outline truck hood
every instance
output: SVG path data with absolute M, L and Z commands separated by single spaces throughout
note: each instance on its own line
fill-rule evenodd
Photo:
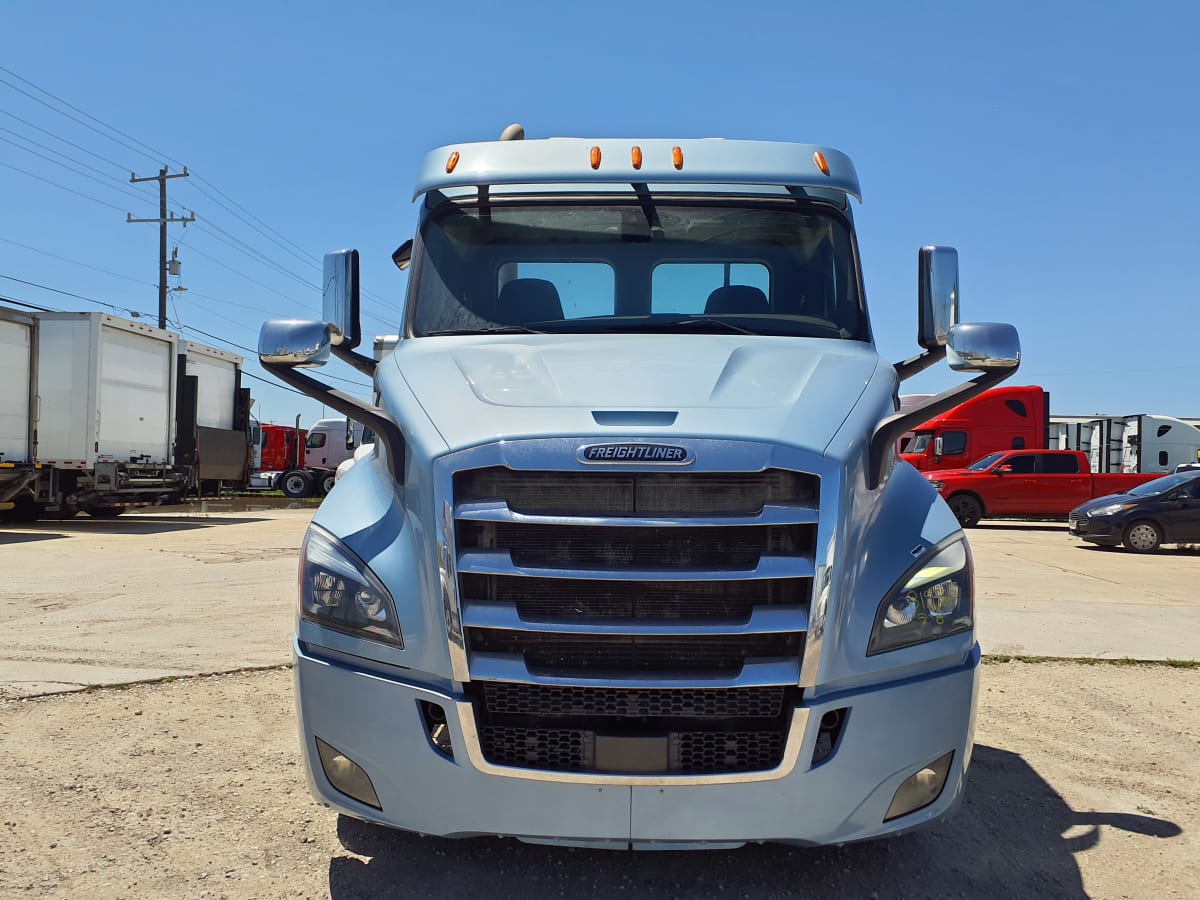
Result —
M 966 468 L 955 468 L 951 469 L 933 469 L 923 470 L 922 473 L 928 480 L 942 480 L 952 477 L 970 477 L 990 474 L 987 470 L 974 470 Z M 905 454 L 901 454 L 901 459 L 905 458 Z
M 418 338 L 403 341 L 380 369 L 379 376 L 385 399 L 400 395 L 388 386 L 393 378 L 401 379 L 452 451 L 504 438 L 584 435 L 603 438 L 641 435 L 715 437 L 778 441 L 823 452 L 879 368 L 879 357 L 871 345 L 848 341 L 731 335 L 621 335 L 537 335 Z

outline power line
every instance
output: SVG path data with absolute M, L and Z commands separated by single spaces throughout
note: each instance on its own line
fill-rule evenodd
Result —
M 124 211 L 124 208 L 99 199 L 48 179 L 0 160 L 0 165 L 18 172 L 27 176 L 51 185 L 89 200 L 91 201 L 118 211 Z
M 0 236 L 0 241 L 58 260 L 132 282 L 142 286 L 154 286 L 153 283 L 143 281 L 130 276 L 87 264 L 67 257 L 62 256 L 6 238 Z
M 11 298 L 0 296 L 0 301 L 18 306 L 24 307 L 32 310 L 44 312 L 61 312 L 61 310 L 57 310 L 21 301 Z
M 20 88 L 3 78 L 0 78 L 1 83 L 55 112 L 75 122 L 107 139 L 147 158 L 164 158 L 182 167 L 181 163 L 75 106 L 22 77 L 4 66 L 0 66 L 0 70 L 6 73 L 60 103 L 151 152 L 152 156 L 126 142 L 113 137 L 90 124 L 55 107 L 44 100 Z
M 111 165 L 124 172 L 129 170 L 128 166 L 117 162 L 66 139 L 7 110 L 0 108 L 0 113 L 18 121 L 59 141 Z
M 42 148 L 52 153 L 62 156 L 75 164 L 100 173 L 101 178 L 82 172 L 65 163 L 23 146 L 8 138 L 0 136 L 0 140 L 41 159 L 64 168 L 73 173 L 97 183 L 104 187 L 133 197 L 141 202 L 154 203 L 150 198 L 129 188 L 114 178 L 88 165 L 50 148 Z M 0 128 L 0 130 L 15 134 L 8 129 Z M 109 184 L 110 180 L 118 184 Z M 28 141 L 38 146 L 36 142 Z M 29 140 L 22 137 L 21 140 Z

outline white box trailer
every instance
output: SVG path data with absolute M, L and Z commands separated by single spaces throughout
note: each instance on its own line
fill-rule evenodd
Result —
M 42 313 L 38 315 L 38 461 L 63 469 L 91 470 L 98 463 L 123 463 L 162 466 L 171 464 L 174 437 L 176 336 L 166 331 L 101 313 Z
M 69 516 L 82 509 L 95 517 L 117 515 L 127 507 L 176 501 L 186 494 L 194 476 L 190 467 L 176 465 L 174 457 L 178 336 L 151 326 L 96 312 L 36 313 L 36 383 L 32 408 L 35 416 L 35 462 L 41 466 L 33 499 L 35 516 L 48 509 Z

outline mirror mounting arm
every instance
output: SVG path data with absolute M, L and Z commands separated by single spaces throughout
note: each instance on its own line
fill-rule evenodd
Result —
M 946 349 L 944 345 L 926 351 L 916 356 L 895 364 L 894 367 L 899 380 L 903 381 L 925 370 L 943 360 L 946 356 Z
M 404 473 L 406 449 L 406 442 L 400 426 L 392 416 L 382 410 L 335 389 L 299 371 L 291 366 L 262 362 L 263 367 L 281 381 L 354 420 L 372 429 L 386 448 L 388 469 L 395 482 L 401 485 L 405 483 Z
M 374 377 L 377 365 L 376 361 L 353 350 L 337 344 L 332 344 L 331 349 L 332 354 L 369 377 Z
M 935 416 L 940 415 L 1005 380 L 1017 370 L 1016 366 L 983 373 L 971 380 L 935 396 L 918 405 L 884 419 L 876 428 L 871 438 L 868 457 L 867 488 L 874 491 L 882 482 L 888 459 L 893 452 L 895 444 L 905 432 Z

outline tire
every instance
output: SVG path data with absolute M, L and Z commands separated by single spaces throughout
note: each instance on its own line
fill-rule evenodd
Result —
M 948 505 L 963 528 L 975 527 L 983 516 L 983 507 L 975 496 L 965 493 L 959 493 L 951 496 L 948 501 Z
M 121 506 L 97 506 L 90 507 L 85 510 L 90 517 L 101 519 L 107 519 L 114 518 L 122 514 L 126 509 Z
M 314 489 L 313 479 L 309 473 L 301 470 L 286 472 L 280 479 L 279 486 L 284 495 L 293 499 L 299 499 L 311 496 Z
M 1123 534 L 1123 543 L 1126 548 L 1134 552 L 1143 553 L 1153 552 L 1161 546 L 1163 539 L 1162 531 L 1154 522 L 1147 520 L 1138 520 L 1128 525 Z
M 43 505 L 36 502 L 33 496 L 27 492 L 14 498 L 14 508 L 7 513 L 8 520 L 17 523 L 31 523 L 36 521 L 44 511 Z
M 319 478 L 320 492 L 322 496 L 327 495 L 334 487 L 336 480 L 336 472 L 331 472 Z

